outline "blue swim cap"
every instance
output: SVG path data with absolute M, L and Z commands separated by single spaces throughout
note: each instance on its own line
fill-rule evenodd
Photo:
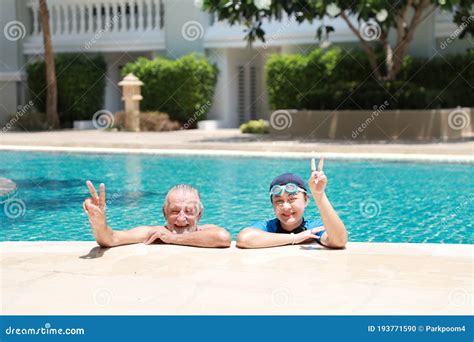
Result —
M 270 186 L 269 191 L 271 191 L 272 187 L 275 185 L 285 185 L 289 183 L 293 183 L 297 185 L 299 187 L 307 191 L 306 184 L 304 180 L 299 176 L 295 174 L 291 173 L 286 173 L 281 175 L 280 175 L 273 179 Z

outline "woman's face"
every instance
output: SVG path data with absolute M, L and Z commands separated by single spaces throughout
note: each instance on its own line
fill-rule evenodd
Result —
M 289 194 L 283 191 L 281 195 L 275 196 L 272 197 L 272 203 L 274 207 L 275 214 L 281 223 L 283 228 L 287 230 L 291 230 L 298 227 L 302 218 L 304 214 L 305 209 L 309 201 L 309 197 L 305 193 L 301 192 L 294 194 Z

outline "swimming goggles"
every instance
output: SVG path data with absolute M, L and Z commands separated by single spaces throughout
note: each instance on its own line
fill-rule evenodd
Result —
M 301 188 L 297 185 L 293 183 L 288 183 L 284 185 L 275 185 L 271 188 L 270 192 L 270 196 L 278 196 L 282 194 L 283 190 L 290 195 L 291 195 L 295 194 L 299 192 L 303 192 L 306 193 L 307 191 Z

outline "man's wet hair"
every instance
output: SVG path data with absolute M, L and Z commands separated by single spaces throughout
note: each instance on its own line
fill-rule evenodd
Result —
M 195 194 L 198 198 L 198 210 L 199 212 L 203 210 L 204 209 L 203 205 L 201 201 L 200 195 L 198 190 L 192 186 L 188 184 L 178 184 L 169 189 L 165 198 L 163 205 L 163 211 L 164 215 L 166 215 L 168 206 L 169 206 L 169 196 L 172 192 L 179 191 L 186 193 L 190 192 L 191 193 Z

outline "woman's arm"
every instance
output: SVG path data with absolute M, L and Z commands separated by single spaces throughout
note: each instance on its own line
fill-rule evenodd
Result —
M 298 244 L 306 241 L 309 239 L 316 239 L 315 230 L 309 230 L 296 234 L 292 234 L 272 233 L 249 227 L 244 229 L 239 232 L 237 239 L 237 247 L 244 248 L 260 248 L 281 246 L 285 245 L 294 244 Z
M 308 182 L 312 196 L 318 208 L 326 233 L 324 233 L 321 239 L 321 243 L 326 246 L 334 248 L 344 248 L 348 239 L 346 230 L 344 224 L 332 206 L 325 193 L 325 188 L 327 184 L 327 176 L 325 175 L 323 170 L 324 158 L 321 158 L 318 167 L 318 171 L 316 171 L 315 162 L 313 158 L 311 161 L 311 176 Z
M 347 241 L 347 233 L 344 224 L 336 212 L 333 208 L 329 200 L 325 194 L 320 197 L 314 198 L 317 206 L 324 226 L 326 231 L 321 238 L 321 243 L 325 246 L 335 248 L 345 248 Z

